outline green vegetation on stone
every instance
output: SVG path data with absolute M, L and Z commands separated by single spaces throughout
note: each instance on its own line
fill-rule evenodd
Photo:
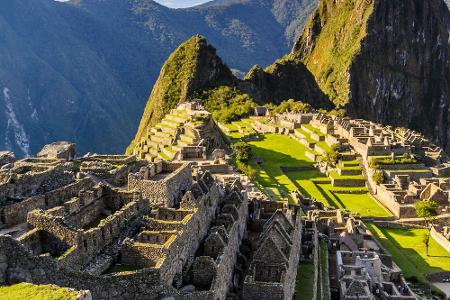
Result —
M 233 81 L 234 77 L 228 67 L 223 64 L 220 58 L 216 55 L 216 51 L 213 47 L 209 45 L 204 37 L 196 35 L 180 45 L 169 57 L 164 64 L 157 81 L 154 86 L 144 111 L 135 139 L 137 142 L 143 136 L 150 126 L 157 124 L 167 114 L 179 104 L 189 99 L 197 90 L 221 84 L 229 83 Z
M 36 285 L 23 283 L 10 286 L 6 286 L 0 287 L 0 299 L 17 300 L 25 300 L 23 299 L 32 300 L 74 300 L 78 296 L 78 292 L 71 290 L 51 285 Z
M 309 103 L 305 103 L 301 101 L 298 101 L 293 99 L 289 99 L 289 100 L 282 101 L 279 105 L 277 105 L 270 103 L 265 105 L 270 111 L 270 113 L 274 115 L 283 113 L 287 112 L 298 113 L 307 113 L 311 111 L 311 106 Z
M 328 206 L 346 209 L 359 214 L 365 217 L 388 217 L 392 214 L 384 208 L 373 199 L 368 193 L 367 188 L 356 187 L 340 188 L 331 186 L 329 179 L 322 174 L 313 166 L 314 162 L 307 158 L 305 153 L 309 148 L 285 135 L 273 134 L 267 134 L 262 136 L 259 140 L 248 142 L 252 147 L 252 157 L 262 160 L 260 165 L 251 160 L 250 164 L 256 172 L 256 178 L 258 182 L 266 191 L 277 199 L 288 197 L 289 192 L 299 190 L 306 196 L 314 198 Z M 363 178 L 363 175 L 350 177 Z M 350 164 L 356 164 L 356 162 L 350 162 Z
M 296 300 L 309 300 L 313 299 L 314 270 L 314 266 L 313 262 L 310 261 L 306 262 L 301 262 L 298 267 L 297 272 L 295 293 L 293 299 Z

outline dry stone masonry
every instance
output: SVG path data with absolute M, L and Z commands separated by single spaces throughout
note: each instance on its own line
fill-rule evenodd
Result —
M 11 153 L 2 153 L 2 167 L 0 175 L 0 225 L 0 284 L 11 284 L 25 282 L 36 284 L 51 284 L 89 292 L 93 299 L 256 299 L 263 291 L 273 295 L 278 294 L 277 299 L 289 299 L 293 296 L 298 261 L 300 254 L 301 232 L 299 208 L 288 208 L 286 204 L 253 198 L 241 181 L 241 176 L 232 170 L 225 150 L 215 149 L 208 160 L 206 146 L 185 146 L 173 162 L 155 159 L 141 160 L 133 156 L 122 156 L 89 154 L 76 158 L 74 145 L 63 142 L 45 146 L 39 157 L 16 161 Z M 210 129 L 204 127 L 198 132 L 207 138 L 209 145 L 215 145 Z M 268 261 L 263 257 L 270 254 L 274 261 Z M 282 254 L 282 261 L 275 257 Z

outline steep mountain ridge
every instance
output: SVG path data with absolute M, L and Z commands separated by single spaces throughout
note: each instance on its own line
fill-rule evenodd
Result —
M 19 156 L 35 153 L 44 144 L 59 140 L 71 140 L 77 143 L 80 153 L 88 151 L 120 153 L 124 150 L 135 130 L 151 88 L 166 57 L 183 41 L 197 33 L 204 35 L 217 46 L 225 60 L 232 68 L 246 70 L 255 63 L 266 65 L 287 51 L 293 41 L 286 38 L 286 31 L 306 17 L 315 5 L 315 0 L 252 0 L 234 3 L 209 3 L 208 7 L 198 7 L 186 9 L 169 9 L 150 0 L 74 0 L 70 3 L 62 3 L 51 0 L 0 0 L 0 149 L 12 149 Z M 281 5 L 284 1 L 294 6 Z
M 236 80 L 231 71 L 216 54 L 216 50 L 208 44 L 204 37 L 196 35 L 191 38 L 182 44 L 172 53 L 164 64 L 147 103 L 135 140 L 140 140 L 143 134 L 153 125 L 162 120 L 167 113 L 181 103 L 189 99 L 196 90 L 221 85 L 233 85 Z
M 443 0 L 408 0 L 402 1 L 372 0 L 340 1 L 322 0 L 306 25 L 302 36 L 295 45 L 291 56 L 303 61 L 323 91 L 336 105 L 346 107 L 351 116 L 364 118 L 388 124 L 416 129 L 430 137 L 437 143 L 450 150 L 450 31 L 450 12 Z
M 276 103 L 292 98 L 306 102 L 317 108 L 331 108 L 331 103 L 321 91 L 311 74 L 300 61 L 280 59 L 265 69 L 255 65 L 242 80 L 235 77 L 230 70 L 216 53 L 216 49 L 208 43 L 205 37 L 196 35 L 183 43 L 171 54 L 164 64 L 147 103 L 136 135 L 128 150 L 129 154 L 135 141 L 140 141 L 144 134 L 153 126 L 162 120 L 167 113 L 185 101 L 195 99 L 205 102 L 213 100 L 214 104 L 208 103 L 216 108 L 232 104 L 231 98 L 239 97 L 235 104 L 244 108 L 250 100 L 252 104 L 258 103 L 262 104 L 271 102 Z M 212 100 L 210 95 L 214 95 Z

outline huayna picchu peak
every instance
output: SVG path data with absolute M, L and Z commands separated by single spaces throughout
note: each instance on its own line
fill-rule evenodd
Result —
M 450 13 L 443 0 L 406 0 L 402 1 L 372 0 L 341 1 L 323 0 L 309 20 L 302 36 L 295 45 L 292 55 L 303 61 L 325 94 L 337 105 L 346 107 L 349 115 L 398 126 L 410 127 L 419 130 L 450 151 Z

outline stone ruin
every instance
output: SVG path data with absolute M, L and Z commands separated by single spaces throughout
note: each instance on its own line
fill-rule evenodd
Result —
M 76 156 L 76 146 L 75 144 L 64 141 L 60 142 L 56 142 L 45 146 L 44 147 L 37 155 L 38 158 L 61 159 L 69 161 L 74 159 Z
M 392 258 L 367 229 L 363 222 L 346 211 L 338 210 L 315 210 L 309 211 L 305 222 L 312 222 L 313 226 L 308 226 L 327 241 L 329 252 L 330 287 L 331 293 L 342 299 L 348 300 L 355 299 L 390 299 L 403 300 L 416 299 L 415 295 L 410 289 L 403 276 L 399 267 L 393 262 Z
M 0 172 L 0 284 L 6 285 L 23 282 L 38 284 L 49 284 L 89 291 L 94 299 L 255 299 L 266 292 L 277 297 L 272 299 L 290 299 L 293 294 L 300 247 L 301 233 L 300 214 L 283 203 L 270 202 L 264 199 L 249 199 L 247 192 L 238 175 L 233 173 L 222 150 L 215 151 L 211 161 L 200 158 L 173 162 L 140 160 L 133 156 L 91 154 L 81 157 L 60 154 L 53 146 L 46 147 L 45 156 L 14 161 L 10 154 L 3 155 L 7 167 Z M 267 261 L 267 254 L 273 258 Z
M 449 188 L 448 179 L 450 175 L 450 164 L 447 156 L 441 149 L 419 134 L 411 130 L 386 126 L 360 119 L 341 118 L 319 114 L 314 114 L 309 124 L 326 136 L 321 139 L 329 146 L 336 144 L 345 161 L 348 157 L 350 152 L 353 156 L 352 160 L 358 158 L 364 171 L 368 186 L 372 194 L 376 195 L 377 199 L 398 218 L 412 218 L 417 217 L 414 204 L 419 201 L 437 200 L 440 206 L 438 214 L 448 214 L 450 210 Z M 373 178 L 375 171 L 370 164 L 380 162 L 378 168 L 384 178 L 382 183 L 375 182 Z M 311 142 L 303 140 L 300 131 L 295 131 L 293 137 L 311 147 Z M 320 142 L 320 137 L 311 131 L 311 138 Z M 316 144 L 313 149 L 323 156 L 323 152 Z M 278 116 L 287 120 L 295 120 L 293 116 Z M 311 159 L 317 160 L 317 156 L 307 152 L 306 155 L 311 154 Z M 345 179 L 347 183 L 337 182 L 337 184 L 349 184 L 349 179 Z M 388 163 L 382 163 L 383 159 L 393 161 Z M 335 169 L 341 174 L 339 164 Z M 298 114 L 297 119 L 300 120 L 303 114 Z M 309 129 L 302 126 L 303 131 Z M 301 126 L 302 122 L 295 122 Z M 331 183 L 336 184 L 335 180 Z
M 211 114 L 203 109 L 196 101 L 181 104 L 164 117 L 162 121 L 149 129 L 147 133 L 142 137 L 140 141 L 136 141 L 131 153 L 135 155 L 140 159 L 145 159 L 153 162 L 159 160 L 193 160 L 206 159 L 206 153 L 210 153 L 217 148 L 224 148 L 226 143 L 217 125 L 212 118 Z

